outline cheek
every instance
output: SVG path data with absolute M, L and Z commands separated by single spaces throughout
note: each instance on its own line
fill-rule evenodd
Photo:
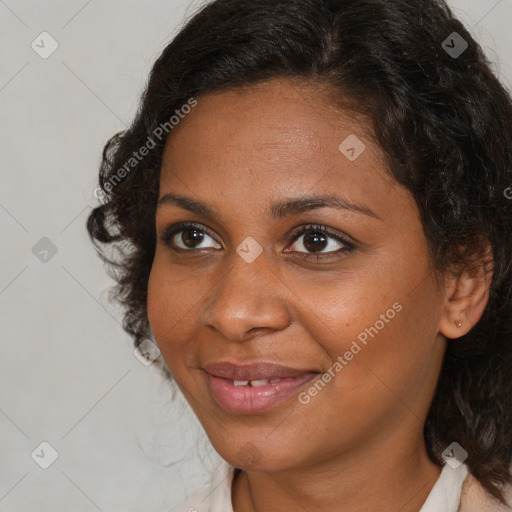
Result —
M 319 311 L 310 311 L 310 324 L 316 331 L 316 340 L 328 354 L 332 363 L 324 369 L 328 376 L 326 386 L 309 387 L 299 398 L 304 406 L 305 417 L 318 419 L 335 438 L 341 430 L 347 438 L 370 436 L 377 429 L 388 429 L 391 425 L 423 415 L 433 382 L 432 373 L 433 363 L 438 361 L 431 356 L 430 340 L 410 337 L 412 305 L 402 300 L 393 302 L 396 294 L 376 295 L 372 301 L 362 293 L 345 295 L 347 299 L 342 306 L 332 307 L 327 317 L 325 308 L 321 323 L 317 320 Z
M 339 276 L 339 280 L 327 282 L 316 281 L 303 296 L 309 298 L 302 307 L 302 324 L 307 325 L 310 336 L 318 342 L 334 363 L 341 357 L 342 370 L 334 373 L 346 375 L 335 381 L 342 394 L 348 388 L 358 395 L 364 395 L 370 381 L 379 384 L 383 394 L 391 394 L 382 381 L 398 393 L 413 391 L 412 382 L 419 382 L 430 377 L 432 366 L 438 363 L 439 350 L 433 351 L 436 335 L 437 317 L 439 313 L 439 305 L 432 279 L 425 279 L 429 269 L 428 259 L 417 253 L 414 258 L 403 258 L 393 257 L 383 258 L 378 265 L 365 267 L 364 271 L 348 272 Z M 306 292 L 297 290 L 297 294 Z
M 390 276 L 395 272 L 391 267 L 381 271 L 382 266 L 364 269 L 360 267 L 352 269 L 348 268 L 334 276 L 326 275 L 299 285 L 295 283 L 288 283 L 292 289 L 294 296 L 301 300 L 297 304 L 301 314 L 300 322 L 307 327 L 312 338 L 322 343 L 324 349 L 333 357 L 341 354 L 350 349 L 351 341 L 359 337 L 364 342 L 365 330 L 378 322 L 379 331 L 384 331 L 397 315 L 396 309 L 402 308 L 393 305 L 401 295 L 399 282 L 391 282 Z M 389 292 L 396 289 L 395 293 Z M 380 319 L 384 314 L 384 320 Z
M 164 263 L 156 256 L 149 278 L 147 304 L 148 317 L 152 332 L 170 371 L 175 375 L 179 372 L 180 362 L 184 360 L 190 352 L 189 334 L 194 327 L 194 317 L 197 313 L 197 303 L 200 296 L 200 292 L 192 280 L 181 279 L 175 274 L 168 272 Z
M 158 261 L 158 257 L 156 255 L 151 270 L 148 283 L 147 309 L 148 313 L 148 317 L 151 328 L 156 340 L 160 345 L 160 339 L 162 334 L 165 330 L 174 309 L 169 307 L 173 301 L 173 288 L 168 287 L 168 280 L 166 275 Z

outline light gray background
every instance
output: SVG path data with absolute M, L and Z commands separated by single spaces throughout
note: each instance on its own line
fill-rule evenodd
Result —
M 151 366 L 145 367 L 133 355 L 131 340 L 120 328 L 121 310 L 107 301 L 110 282 L 86 235 L 84 223 L 93 204 L 101 150 L 107 138 L 130 123 L 152 63 L 182 23 L 203 2 L 179 0 L 0 0 L 0 118 L 2 122 L 0 138 L 0 235 L 2 240 L 0 279 L 1 340 L 0 375 L 0 510 L 20 512 L 165 511 L 207 482 L 208 472 L 218 461 L 184 400 L 171 403 L 170 387 Z M 512 0 L 452 0 L 451 6 L 483 45 L 498 75 L 509 88 L 512 81 Z M 60 46 L 51 56 L 44 60 L 30 46 L 43 30 L 49 32 Z M 58 452 L 58 459 L 47 469 L 42 469 L 30 455 L 45 440 Z M 32 252 L 33 246 L 45 236 L 57 247 L 57 253 L 43 263 Z M 39 462 L 50 457 L 49 449 L 38 450 Z

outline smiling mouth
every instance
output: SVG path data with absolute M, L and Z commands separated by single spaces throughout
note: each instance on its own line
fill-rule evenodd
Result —
M 317 371 L 291 368 L 271 363 L 255 363 L 248 365 L 241 365 L 228 362 L 205 365 L 203 369 L 206 375 L 206 382 L 212 397 L 221 408 L 230 413 L 237 414 L 252 414 L 265 411 L 293 396 L 304 386 L 316 378 L 321 373 Z

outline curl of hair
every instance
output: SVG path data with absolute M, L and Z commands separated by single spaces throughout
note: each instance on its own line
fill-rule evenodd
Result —
M 376 140 L 387 157 L 390 175 L 411 192 L 418 206 L 436 277 L 467 267 L 485 255 L 494 272 L 487 307 L 478 324 L 468 334 L 449 342 L 435 395 L 425 425 L 424 434 L 430 459 L 442 465 L 441 452 L 455 440 L 470 454 L 466 462 L 471 472 L 490 493 L 503 501 L 502 486 L 511 481 L 512 435 L 512 202 L 503 193 L 512 186 L 512 102 L 509 94 L 494 75 L 480 47 L 442 0 L 216 0 L 205 6 L 190 19 L 155 62 L 136 117 L 129 129 L 112 137 L 105 146 L 99 177 L 101 187 L 107 191 L 104 201 L 90 213 L 86 227 L 117 283 L 114 293 L 125 309 L 124 329 L 133 336 L 136 345 L 151 335 L 147 314 L 147 286 L 155 249 L 155 216 L 161 159 L 166 139 L 154 137 L 154 130 L 164 123 L 191 98 L 215 91 L 260 84 L 277 77 L 330 86 L 343 106 L 368 117 Z M 157 145 L 119 182 L 113 182 L 115 175 L 151 137 Z M 443 50 L 442 42 L 455 31 L 470 44 L 461 57 L 454 59 Z M 116 255 L 107 256 L 107 247 L 117 247 Z M 486 251 L 487 241 L 493 250 L 491 258 Z

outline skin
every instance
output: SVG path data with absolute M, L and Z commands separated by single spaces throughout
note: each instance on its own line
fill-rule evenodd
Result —
M 164 201 L 157 209 L 156 221 L 158 240 L 148 288 L 148 313 L 151 327 L 168 367 L 219 454 L 232 465 L 244 469 L 233 481 L 232 500 L 235 512 L 327 510 L 349 512 L 376 510 L 383 512 L 418 512 L 442 470 L 427 457 L 422 430 L 437 382 L 448 339 L 464 335 L 479 320 L 488 298 L 489 277 L 464 272 L 436 286 L 418 211 L 411 194 L 387 175 L 383 153 L 371 138 L 367 123 L 353 114 L 335 107 L 324 89 L 316 84 L 274 80 L 250 89 L 207 94 L 168 137 L 161 171 L 160 198 L 171 193 L 202 201 L 218 213 L 217 219 Z M 326 373 L 365 328 L 372 326 L 397 302 L 403 307 L 306 406 L 295 396 L 259 414 L 229 414 L 210 395 L 202 365 L 215 361 L 267 361 Z M 274 219 L 266 211 L 275 201 L 334 193 L 370 209 L 376 216 L 330 207 L 319 208 Z M 212 231 L 200 244 L 178 252 L 160 240 L 167 228 L 181 222 L 193 222 Z M 294 234 L 307 224 L 323 226 L 355 243 L 354 251 L 334 252 L 347 247 L 328 235 L 322 248 L 312 250 L 305 234 L 294 240 Z M 367 149 L 352 163 L 337 148 L 349 134 L 355 134 Z M 235 250 L 248 237 L 254 237 L 264 252 L 249 264 Z M 180 247 L 185 245 L 182 232 L 173 238 Z M 319 259 L 313 255 L 320 253 L 332 256 Z

